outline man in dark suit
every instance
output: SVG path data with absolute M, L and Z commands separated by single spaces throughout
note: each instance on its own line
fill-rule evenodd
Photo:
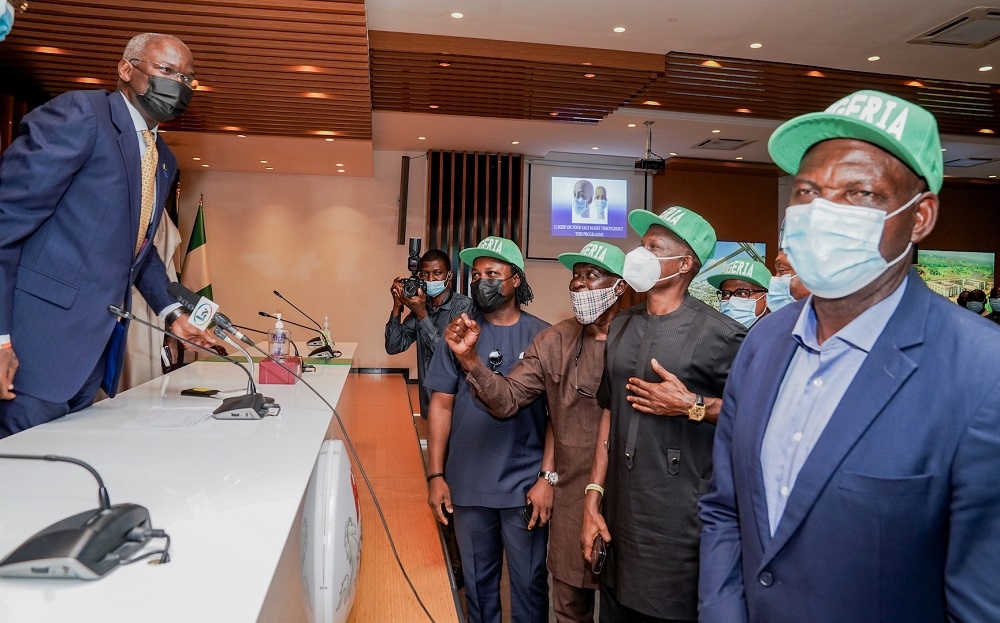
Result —
M 1000 371 L 981 344 L 1000 340 L 1000 330 L 930 291 L 909 266 L 913 247 L 932 232 L 938 213 L 943 164 L 935 119 L 921 107 L 884 93 L 865 90 L 842 99 L 824 112 L 797 117 L 777 129 L 768 147 L 778 165 L 795 175 L 782 245 L 811 296 L 764 318 L 748 336 L 732 368 L 717 429 L 712 487 L 701 502 L 702 535 L 699 621 L 768 623 L 1000 621 L 1000 480 Z
M 128 324 L 109 314 L 108 305 L 130 307 L 133 284 L 176 334 L 206 344 L 214 344 L 212 337 L 191 325 L 167 292 L 168 278 L 151 240 L 159 221 L 167 193 L 178 167 L 164 141 L 155 135 L 158 124 L 182 114 L 196 85 L 191 52 L 178 38 L 148 32 L 131 39 L 118 66 L 118 91 L 69 91 L 28 114 L 22 122 L 20 136 L 0 158 L 0 428 L 0 438 L 89 406 L 100 387 L 113 397 L 119 380 Z

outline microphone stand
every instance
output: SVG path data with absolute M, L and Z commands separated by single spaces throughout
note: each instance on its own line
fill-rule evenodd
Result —
M 281 408 L 272 400 L 257 392 L 251 372 L 235 360 L 227 356 L 223 356 L 212 350 L 181 337 L 165 329 L 137 317 L 133 314 L 113 305 L 108 305 L 108 311 L 114 315 L 129 320 L 134 321 L 170 336 L 200 351 L 205 352 L 214 357 L 219 357 L 235 365 L 247 375 L 249 381 L 247 394 L 223 399 L 223 404 L 213 412 L 213 419 L 233 419 L 258 420 L 269 415 L 277 415 L 269 413 L 272 407 Z M 227 342 L 245 353 L 249 358 L 249 354 L 226 336 Z M 217 327 L 217 331 L 221 333 L 222 329 Z
M 340 351 L 337 351 L 332 348 L 333 344 L 328 335 L 315 319 L 312 318 L 293 303 L 281 295 L 277 290 L 272 290 L 276 296 L 290 305 L 314 324 L 319 329 L 322 342 L 322 345 L 310 352 L 310 357 L 333 358 L 341 357 Z

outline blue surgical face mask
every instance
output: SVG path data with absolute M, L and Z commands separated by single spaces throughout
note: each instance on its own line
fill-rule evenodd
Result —
M 426 288 L 426 292 L 429 297 L 436 297 L 445 291 L 447 280 L 440 281 L 425 281 Z
M 1000 298 L 990 298 L 989 301 L 991 309 L 995 312 L 1000 311 Z
M 756 314 L 756 306 L 761 297 L 745 299 L 733 296 L 727 300 L 720 302 L 720 311 L 727 316 L 749 328 L 761 317 Z
M 576 213 L 581 214 L 588 210 L 587 198 L 574 198 L 573 203 L 573 208 Z
M 4 40 L 13 27 L 14 17 L 14 9 L 12 5 L 4 0 L 0 0 L 2 4 L 0 14 L 0 43 Z
M 771 277 L 768 290 L 766 297 L 767 306 L 770 311 L 774 312 L 787 305 L 794 302 L 794 298 L 790 292 L 790 281 L 797 276 L 791 275 L 784 275 Z
M 968 301 L 966 305 L 967 309 L 975 313 L 981 313 L 984 308 L 984 302 L 976 301 Z
M 911 244 L 897 257 L 888 263 L 879 250 L 885 221 L 912 206 L 924 193 L 920 193 L 901 207 L 888 214 L 880 209 L 841 204 L 817 197 L 808 204 L 789 206 L 786 212 L 786 221 L 782 246 L 803 284 L 816 296 L 827 299 L 837 299 L 854 294 L 877 279 L 892 266 L 910 255 Z

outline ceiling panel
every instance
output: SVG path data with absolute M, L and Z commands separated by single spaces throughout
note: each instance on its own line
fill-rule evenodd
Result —
M 51 95 L 89 86 L 114 89 L 116 78 L 116 64 L 130 36 L 148 31 L 178 35 L 192 50 L 200 86 L 185 116 L 163 125 L 164 129 L 285 136 L 324 135 L 347 139 L 371 139 L 371 107 L 365 6 L 363 0 L 289 0 L 280 4 L 266 0 L 194 0 L 126 2 L 118 0 L 42 0 L 31 2 L 28 12 L 17 15 L 15 28 L 2 45 L 0 77 L 35 85 Z

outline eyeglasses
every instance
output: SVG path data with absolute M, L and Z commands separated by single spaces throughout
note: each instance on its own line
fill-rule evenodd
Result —
M 739 288 L 735 290 L 718 290 L 716 294 L 718 300 L 722 301 L 729 300 L 732 296 L 736 296 L 738 298 L 748 299 L 754 293 L 766 293 L 768 290 Z
M 596 399 L 596 395 L 579 387 L 579 360 L 582 352 L 583 342 L 583 333 L 581 333 L 578 349 L 575 357 L 574 368 L 574 388 L 581 396 L 592 399 Z
M 145 61 L 152 66 L 165 77 L 172 79 L 176 78 L 186 85 L 193 89 L 198 87 L 198 83 L 197 79 L 182 73 L 176 70 L 156 62 L 145 59 L 129 59 L 129 63 L 136 64 Z
M 493 372 L 497 373 L 499 367 L 503 362 L 503 356 L 501 350 L 494 348 L 488 355 L 488 360 Z

